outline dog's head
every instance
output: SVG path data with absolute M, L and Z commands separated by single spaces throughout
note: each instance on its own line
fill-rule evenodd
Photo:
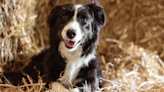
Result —
M 94 48 L 97 40 L 98 38 L 99 29 L 105 25 L 105 14 L 103 8 L 99 5 L 95 3 L 91 4 L 66 4 L 57 6 L 52 10 L 48 20 L 48 23 L 50 27 L 50 43 L 51 45 L 61 43 L 59 42 L 63 42 L 65 45 L 65 47 L 71 51 L 75 50 L 80 44 L 83 48 L 83 50 L 82 54 L 86 54 Z

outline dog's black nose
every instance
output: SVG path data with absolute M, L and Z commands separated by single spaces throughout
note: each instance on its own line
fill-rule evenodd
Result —
M 71 39 L 75 37 L 76 35 L 75 30 L 71 29 L 67 30 L 67 36 Z

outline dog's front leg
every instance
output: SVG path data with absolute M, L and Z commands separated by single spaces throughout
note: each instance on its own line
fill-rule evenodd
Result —
M 80 92 L 88 92 L 93 91 L 99 88 L 99 77 L 97 75 L 97 69 L 93 69 L 88 71 L 82 72 L 79 73 L 81 74 L 77 77 L 76 81 L 78 78 L 78 80 L 82 80 L 80 81 L 75 85 L 79 87 Z
M 80 70 L 79 74 L 76 79 L 77 80 L 79 81 L 76 83 L 76 86 L 78 86 L 81 92 L 88 92 L 93 91 L 99 88 L 99 81 L 100 77 L 104 77 L 102 75 L 101 69 L 100 71 L 99 62 L 98 64 L 97 60 L 92 60 L 94 61 L 91 61 L 88 67 L 84 67 Z

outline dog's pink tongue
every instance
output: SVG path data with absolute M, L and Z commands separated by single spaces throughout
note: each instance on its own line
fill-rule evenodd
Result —
M 75 44 L 75 43 L 76 42 L 72 41 L 65 40 L 66 47 L 67 46 L 72 48 Z

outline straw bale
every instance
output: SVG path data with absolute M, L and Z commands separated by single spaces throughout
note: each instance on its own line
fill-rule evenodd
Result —
M 164 44 L 163 42 L 164 38 L 163 34 L 164 34 L 164 0 L 92 0 L 97 1 L 103 6 L 106 13 L 106 26 L 101 30 L 100 35 L 100 39 L 99 43 L 97 47 L 98 52 L 98 56 L 103 72 L 104 77 L 102 80 L 103 83 L 102 88 L 95 92 L 117 92 L 121 91 L 125 92 L 129 91 L 134 92 L 164 92 L 164 62 L 163 64 L 164 56 Z M 0 3 L 0 61 L 1 65 L 3 65 L 7 62 L 11 60 L 16 59 L 16 61 L 28 62 L 29 57 L 38 53 L 42 49 L 49 43 L 48 36 L 49 35 L 48 31 L 47 18 L 52 8 L 59 4 L 70 3 L 85 3 L 91 0 L 1 0 Z M 37 91 L 44 91 L 51 92 L 52 90 L 44 87 L 45 83 L 43 83 L 40 75 L 38 84 L 34 82 L 28 76 L 28 80 L 30 80 L 30 84 L 26 84 L 26 80 L 22 79 L 23 85 L 18 86 L 14 86 L 9 83 L 4 84 L 0 84 L 1 89 L 5 92 L 12 91 L 27 91 L 32 92 Z M 30 53 L 31 56 L 27 56 Z M 9 88 L 3 88 L 4 86 Z
M 35 32 L 34 31 L 33 27 L 35 24 L 35 18 L 38 16 L 34 14 L 35 2 L 34 0 L 5 0 L 1 2 L 0 7 L 0 23 L 1 27 L 0 28 L 1 32 L 0 39 L 0 47 L 1 55 L 0 53 L 1 59 L 1 64 L 5 64 L 7 62 L 5 61 L 10 61 L 12 60 L 20 54 L 24 53 L 24 55 L 25 55 L 32 52 L 28 50 L 31 49 L 31 51 L 34 51 L 35 49 L 33 45 L 37 45 L 36 44 L 34 40 L 36 40 L 31 38 L 33 37 Z M 31 55 L 33 54 L 29 54 Z

